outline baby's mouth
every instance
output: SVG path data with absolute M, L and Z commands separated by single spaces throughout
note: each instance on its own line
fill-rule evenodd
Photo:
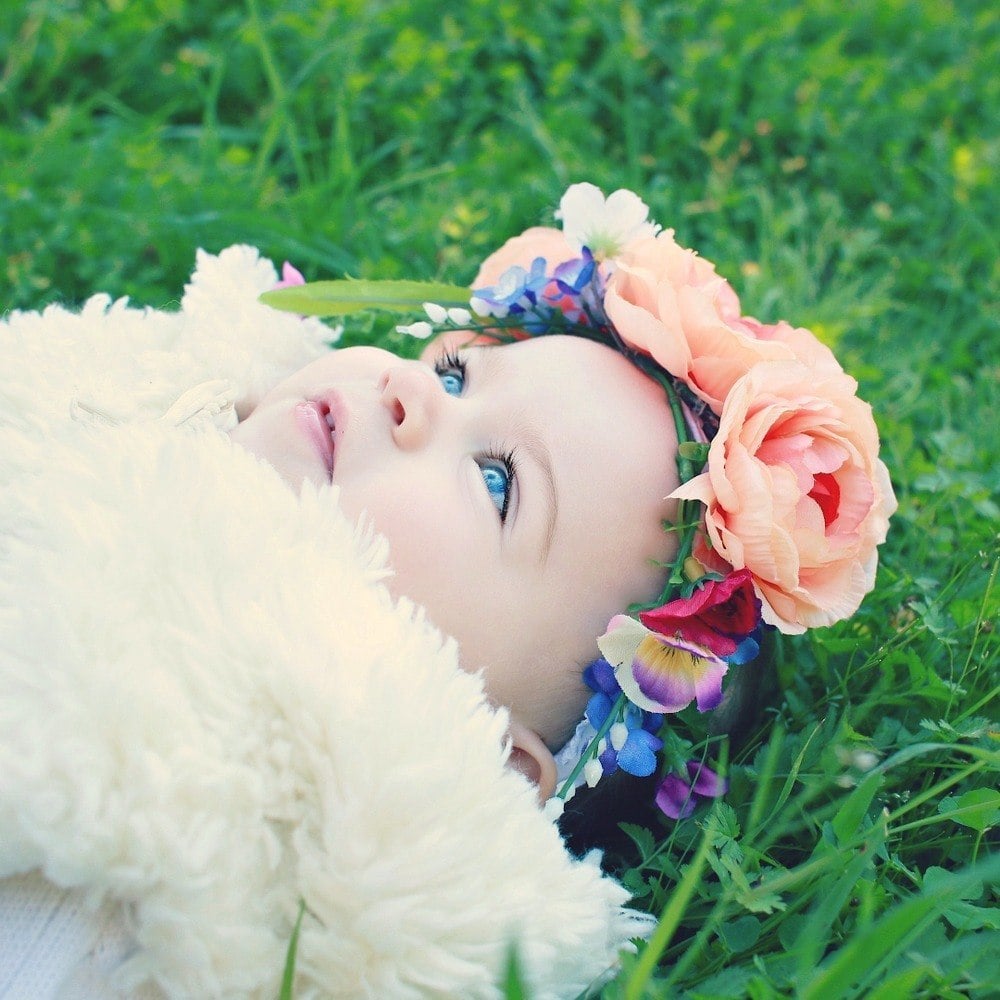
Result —
M 324 401 L 307 400 L 298 404 L 295 409 L 296 421 L 325 465 L 328 479 L 332 476 L 335 460 L 335 421 L 330 406 Z

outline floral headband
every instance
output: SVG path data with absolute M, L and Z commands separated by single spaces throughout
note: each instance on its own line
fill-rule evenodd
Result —
M 879 439 L 869 406 L 856 396 L 857 384 L 809 330 L 742 316 L 738 295 L 711 263 L 675 242 L 674 233 L 648 221 L 648 208 L 637 195 L 622 188 L 606 198 L 591 184 L 574 184 L 564 193 L 557 216 L 563 228 L 534 227 L 508 241 L 481 265 L 470 301 L 465 290 L 412 283 L 320 282 L 264 299 L 301 312 L 331 313 L 346 299 L 401 310 L 422 291 L 427 319 L 396 328 L 417 337 L 458 329 L 494 342 L 563 333 L 597 340 L 619 351 L 664 387 L 677 430 L 680 486 L 669 495 L 678 501 L 676 520 L 665 527 L 678 538 L 660 598 L 612 618 L 597 644 L 601 654 L 583 673 L 593 694 L 573 737 L 556 756 L 560 783 L 548 810 L 556 816 L 578 786 L 619 770 L 641 777 L 666 769 L 654 797 L 662 812 L 675 819 L 691 815 L 695 797 L 722 795 L 726 783 L 701 760 L 691 758 L 692 743 L 664 721 L 694 704 L 702 714 L 720 705 L 729 666 L 745 666 L 757 657 L 763 628 L 793 634 L 848 618 L 874 584 L 877 554 L 896 504 L 886 468 L 878 457 Z

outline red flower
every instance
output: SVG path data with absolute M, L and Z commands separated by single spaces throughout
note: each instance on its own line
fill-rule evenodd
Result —
M 753 588 L 751 571 L 745 568 L 730 573 L 724 580 L 709 580 L 686 599 L 676 599 L 655 609 L 639 613 L 640 622 L 648 628 L 666 636 L 678 635 L 690 643 L 704 647 L 717 657 L 726 658 L 735 654 L 741 643 L 755 632 L 760 623 L 761 603 Z

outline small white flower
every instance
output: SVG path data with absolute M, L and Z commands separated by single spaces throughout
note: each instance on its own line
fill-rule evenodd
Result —
M 507 313 L 506 308 L 497 307 L 486 300 L 473 296 L 470 300 L 470 305 L 473 312 L 477 315 L 481 317 L 495 316 L 497 318 L 503 318 Z
M 602 755 L 606 752 L 607 748 L 607 738 L 603 738 L 598 742 L 597 753 L 598 757 Z
M 445 322 L 448 315 L 448 311 L 440 305 L 432 302 L 424 302 L 423 307 L 431 322 L 435 324 L 440 324 Z
M 562 220 L 564 236 L 572 244 L 580 247 L 587 246 L 598 260 L 614 259 L 631 241 L 640 238 L 655 236 L 661 227 L 648 221 L 648 207 L 635 193 L 625 189 L 615 190 L 606 200 L 600 188 L 588 183 L 570 185 L 562 198 L 555 218 Z
M 628 727 L 623 723 L 619 722 L 612 725 L 609 734 L 611 745 L 616 752 L 621 751 L 624 746 L 628 736 Z
M 453 324 L 459 327 L 467 326 L 472 321 L 472 313 L 467 309 L 458 307 L 454 307 L 447 310 L 447 317 Z
M 879 760 L 878 755 L 870 751 L 858 750 L 853 753 L 853 762 L 856 768 L 865 772 L 869 771 L 877 765 Z
M 407 325 L 398 325 L 396 328 L 397 332 L 404 333 L 419 339 L 426 339 L 432 335 L 434 331 L 432 325 L 425 321 L 420 321 Z
M 546 818 L 552 822 L 557 821 L 561 816 L 564 810 L 564 800 L 553 795 L 546 801 L 543 808 L 543 813 Z
M 603 774 L 603 769 L 599 760 L 595 758 L 591 758 L 584 766 L 583 775 L 588 786 L 592 788 L 598 783 Z

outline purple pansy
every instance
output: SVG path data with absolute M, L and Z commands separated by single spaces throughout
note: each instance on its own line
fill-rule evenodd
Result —
M 704 712 L 716 708 L 722 697 L 722 681 L 728 669 L 727 663 L 707 650 L 677 637 L 666 636 L 652 631 L 635 619 L 624 615 L 616 615 L 609 623 L 607 631 L 597 641 L 603 656 L 614 666 L 615 675 L 628 700 L 648 711 L 667 713 L 679 712 L 695 700 L 699 711 Z
M 706 765 L 697 760 L 688 760 L 685 765 L 686 777 L 672 772 L 665 777 L 658 787 L 655 798 L 656 804 L 665 815 L 676 820 L 689 817 L 695 809 L 695 797 L 718 798 L 725 794 L 728 789 L 728 782 Z

